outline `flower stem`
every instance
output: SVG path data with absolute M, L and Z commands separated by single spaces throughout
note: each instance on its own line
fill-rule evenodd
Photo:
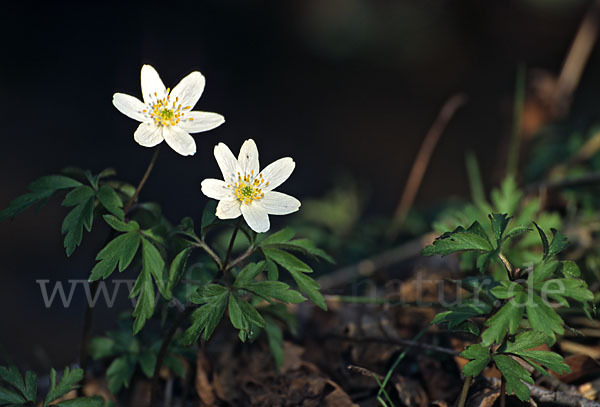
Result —
M 126 214 L 137 199 L 150 174 L 151 173 L 156 161 L 160 151 L 160 145 L 155 150 L 151 160 L 145 172 L 136 189 L 134 193 L 130 199 L 124 207 L 124 211 Z
M 459 399 L 457 406 L 458 407 L 464 407 L 466 402 L 470 386 L 472 382 L 473 378 L 472 376 L 466 376 L 463 385 Z
M 237 235 L 241 222 L 241 217 L 236 224 L 232 234 L 226 254 L 225 258 L 222 264 L 221 270 L 224 278 L 228 286 L 230 284 L 229 277 L 227 272 L 228 268 L 227 268 L 232 251 Z

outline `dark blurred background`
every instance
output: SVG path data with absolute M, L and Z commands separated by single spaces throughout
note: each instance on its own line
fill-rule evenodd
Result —
M 236 154 L 244 138 L 253 138 L 258 144 L 263 165 L 283 156 L 293 156 L 298 165 L 291 179 L 280 190 L 301 198 L 322 196 L 343 177 L 353 177 L 363 188 L 368 213 L 390 215 L 399 198 L 416 151 L 444 101 L 458 91 L 467 93 L 469 100 L 450 123 L 437 148 L 417 198 L 417 205 L 428 206 L 454 195 L 466 195 L 468 191 L 463 161 L 466 149 L 477 152 L 488 187 L 497 179 L 510 131 L 515 76 L 519 63 L 557 73 L 589 3 L 577 0 L 509 0 L 494 2 L 475 0 L 313 0 L 281 1 L 215 0 L 184 3 L 97 5 L 35 5 L 17 1 L 2 6 L 0 82 L 0 175 L 0 208 L 25 191 L 27 184 L 41 175 L 56 173 L 69 164 L 99 171 L 109 166 L 116 168 L 121 178 L 137 183 L 153 153 L 132 140 L 137 123 L 119 113 L 110 103 L 114 91 L 140 96 L 139 72 L 143 63 L 153 64 L 170 88 L 191 71 L 200 70 L 207 78 L 206 90 L 196 109 L 222 113 L 227 123 L 213 131 L 195 135 L 199 153 L 185 158 L 165 148 L 143 193 L 143 199 L 159 202 L 174 222 L 187 215 L 198 217 L 207 199 L 200 192 L 201 179 L 220 175 L 212 154 L 213 145 L 223 140 Z M 55 198 L 37 213 L 30 210 L 13 221 L 0 224 L 0 354 L 33 367 L 62 366 L 76 359 L 84 307 L 83 290 L 77 289 L 71 308 L 44 307 L 36 279 L 66 280 L 86 278 L 106 233 L 100 224 L 70 259 L 65 258 L 59 226 L 66 211 Z M 595 50 L 591 57 L 574 100 L 580 113 L 592 116 L 598 111 L 596 95 L 600 92 L 600 54 Z M 111 328 L 112 319 L 98 318 L 95 329 Z

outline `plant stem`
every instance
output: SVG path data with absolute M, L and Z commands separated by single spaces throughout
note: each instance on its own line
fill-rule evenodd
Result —
M 509 261 L 508 260 L 502 253 L 498 253 L 498 256 L 502 262 L 506 269 L 508 273 L 509 278 L 512 279 L 513 279 L 513 268 Z
M 151 160 L 145 172 L 136 189 L 134 193 L 130 199 L 126 204 L 123 209 L 126 214 L 137 199 L 151 172 L 154 166 L 160 151 L 160 145 L 155 150 Z
M 195 306 L 188 306 L 178 317 L 169 330 L 162 343 L 157 358 L 152 380 L 151 389 L 151 394 L 150 407 L 155 407 L 158 394 L 160 371 L 163 365 L 163 362 L 168 350 L 168 348 L 174 336 L 181 324 L 182 324 L 195 308 Z
M 230 240 L 227 252 L 226 253 L 225 259 L 223 262 L 222 269 L 224 272 L 227 268 L 227 267 L 229 260 L 239 228 L 241 223 L 241 219 L 239 219 L 235 227 Z
M 91 334 L 93 319 L 93 308 L 92 303 L 88 302 L 85 314 L 81 340 L 80 361 L 80 366 L 84 373 L 83 379 L 81 383 L 81 389 L 84 385 L 86 380 L 86 373 L 88 361 L 89 343 L 91 339 Z M 133 204 L 139 195 L 151 172 L 156 162 L 160 150 L 160 146 L 155 149 L 155 150 L 151 160 L 133 195 L 123 208 L 124 213 L 127 214 Z M 99 281 L 93 281 L 90 287 L 91 299 L 95 298 L 99 285 Z M 114 237 L 114 232 L 112 228 L 103 246 L 106 246 Z
M 223 269 L 223 264 L 221 260 L 215 252 L 202 240 L 197 240 L 196 242 L 198 247 L 202 248 L 211 258 L 216 264 L 219 269 L 219 270 Z
M 506 407 L 506 379 L 504 375 L 502 375 L 501 378 L 500 398 L 500 407 Z
M 470 386 L 472 382 L 473 378 L 472 376 L 466 376 L 463 385 L 459 399 L 457 406 L 458 407 L 464 407 L 466 402 Z

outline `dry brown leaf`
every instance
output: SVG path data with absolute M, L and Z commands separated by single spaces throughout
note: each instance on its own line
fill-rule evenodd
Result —
M 214 389 L 210 379 L 210 374 L 211 368 L 209 360 L 207 359 L 203 349 L 199 349 L 197 353 L 197 362 L 195 384 L 196 391 L 200 399 L 204 406 L 212 406 L 216 404 L 216 399 Z

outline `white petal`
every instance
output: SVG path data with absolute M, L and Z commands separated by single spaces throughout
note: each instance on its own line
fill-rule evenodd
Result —
M 235 197 L 231 188 L 227 188 L 227 185 L 224 181 L 215 179 L 204 179 L 201 184 L 201 189 L 204 194 L 210 198 L 219 200 L 230 199 L 234 199 Z
M 195 71 L 183 78 L 172 90 L 170 94 L 172 101 L 176 101 L 184 107 L 190 106 L 191 109 L 195 106 L 202 94 L 205 86 L 205 78 L 199 71 Z
M 252 170 L 254 175 L 257 175 L 259 171 L 259 155 L 257 147 L 255 143 L 252 139 L 249 139 L 244 142 L 240 150 L 238 158 L 238 162 L 244 174 L 251 174 Z
M 301 205 L 300 201 L 293 197 L 289 195 L 275 191 L 271 191 L 266 193 L 262 199 L 256 202 L 261 205 L 267 210 L 268 214 L 279 215 L 284 215 L 292 213 L 297 211 Z
M 141 72 L 141 86 L 144 103 L 148 104 L 157 99 L 162 99 L 166 94 L 166 90 L 165 86 L 156 70 L 152 66 L 148 65 L 143 65 Z
M 258 233 L 263 233 L 268 231 L 270 227 L 269 219 L 267 210 L 262 206 L 255 201 L 248 205 L 244 204 L 241 205 L 241 211 L 244 218 L 249 227 L 253 230 Z
M 196 153 L 196 145 L 193 137 L 189 135 L 186 131 L 182 129 L 177 126 L 164 126 L 163 129 L 163 136 L 168 145 L 174 150 L 178 153 L 184 156 L 193 155 Z
M 185 113 L 179 125 L 183 129 L 190 133 L 196 133 L 210 130 L 219 126 L 225 122 L 224 116 L 216 113 L 196 111 L 185 112 Z
M 240 208 L 240 202 L 237 200 L 221 200 L 217 206 L 216 211 L 216 216 L 220 219 L 233 219 L 239 217 L 241 213 Z
M 133 119 L 141 122 L 145 122 L 150 120 L 148 114 L 142 111 L 147 109 L 146 105 L 138 99 L 132 96 L 126 94 L 120 93 L 115 93 L 112 100 L 113 104 L 120 112 L 129 117 Z
M 136 130 L 134 134 L 134 138 L 137 143 L 145 147 L 153 147 L 161 143 L 163 139 L 161 128 L 156 126 L 154 123 L 141 123 Z
M 219 143 L 214 149 L 214 154 L 219 167 L 223 175 L 224 180 L 229 183 L 234 183 L 237 179 L 237 173 L 242 171 L 241 170 L 235 157 L 229 148 L 223 143 Z
M 274 189 L 280 185 L 289 178 L 295 167 L 295 163 L 292 158 L 286 157 L 278 160 L 269 165 L 263 170 L 261 172 L 266 182 L 269 182 L 269 185 L 263 188 L 264 191 L 270 191 Z

